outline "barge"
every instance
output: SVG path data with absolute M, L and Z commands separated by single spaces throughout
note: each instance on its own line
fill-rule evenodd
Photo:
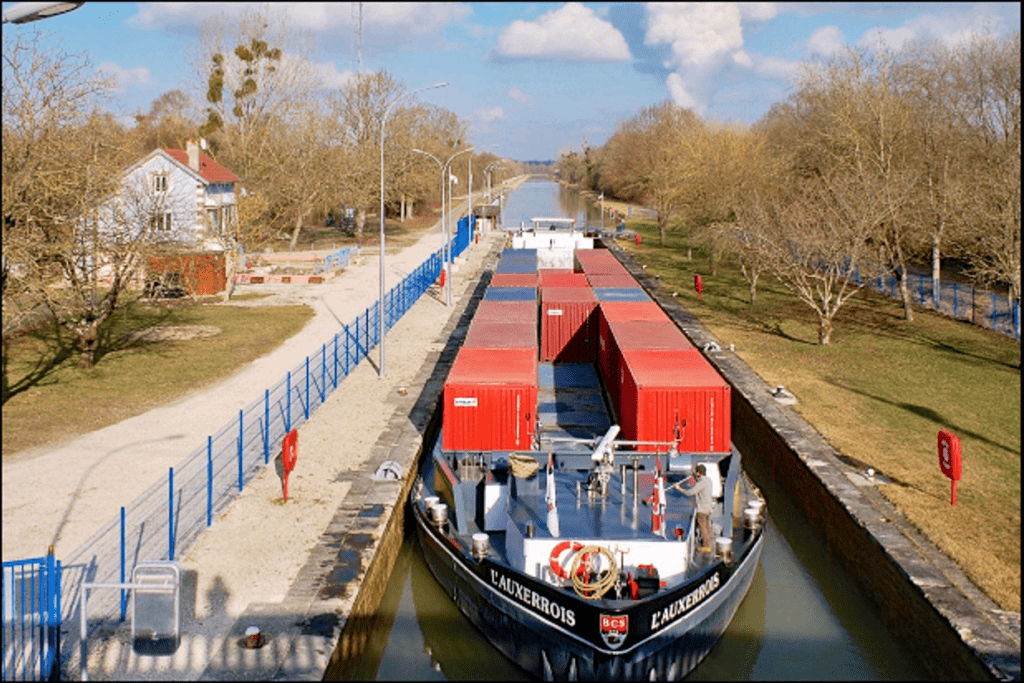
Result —
M 529 246 L 504 250 L 446 381 L 440 434 L 422 461 L 409 501 L 425 562 L 443 590 L 496 648 L 528 674 L 547 680 L 680 679 L 694 669 L 720 638 L 750 587 L 763 545 L 764 499 L 743 472 L 741 455 L 731 443 L 731 388 L 608 251 L 575 243 L 569 267 L 548 267 L 553 261 L 565 266 L 565 245 L 541 233 L 557 252 Z M 703 536 L 691 487 L 698 471 L 711 483 L 710 539 Z

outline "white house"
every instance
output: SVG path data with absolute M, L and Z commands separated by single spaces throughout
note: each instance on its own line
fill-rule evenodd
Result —
M 125 194 L 132 188 L 147 203 L 156 237 L 206 251 L 219 251 L 224 249 L 224 243 L 220 238 L 236 219 L 236 186 L 240 178 L 201 152 L 197 144 L 189 138 L 185 150 L 163 148 L 155 150 L 125 171 Z

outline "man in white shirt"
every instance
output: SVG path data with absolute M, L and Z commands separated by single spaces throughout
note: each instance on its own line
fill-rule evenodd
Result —
M 693 482 L 689 488 L 682 488 L 682 480 L 672 486 L 686 496 L 695 497 L 696 509 L 696 519 L 700 533 L 702 544 L 699 548 L 699 552 L 711 552 L 711 539 L 709 521 L 712 508 L 712 481 L 706 477 L 706 467 L 702 464 L 698 464 L 695 469 L 695 475 L 689 479 Z

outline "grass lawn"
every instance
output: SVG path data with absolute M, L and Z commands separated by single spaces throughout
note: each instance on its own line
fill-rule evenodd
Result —
M 16 392 L 3 406 L 3 454 L 5 458 L 27 448 L 59 442 L 113 424 L 174 400 L 232 374 L 238 368 L 266 354 L 301 329 L 314 313 L 306 306 L 250 308 L 199 304 L 184 301 L 160 305 L 137 304 L 118 313 L 106 333 L 93 371 L 77 369 L 77 355 L 66 352 L 71 340 L 61 331 L 48 328 L 21 337 L 12 344 L 8 359 L 9 381 Z M 417 241 L 441 219 L 439 207 L 404 222 L 389 218 L 386 227 L 386 249 L 397 252 Z M 177 341 L 141 342 L 125 339 L 132 332 L 155 326 L 213 325 L 221 330 L 213 337 Z M 339 249 L 356 244 L 356 240 L 333 228 L 305 227 L 296 248 Z M 366 252 L 379 252 L 379 226 L 374 215 L 367 223 L 362 241 Z M 271 239 L 265 245 L 279 251 L 288 249 L 288 239 Z M 21 391 L 18 384 L 28 375 L 41 375 Z M 233 296 L 236 301 L 261 295 Z
M 51 327 L 17 339 L 9 350 L 8 370 L 12 386 L 39 366 L 41 360 L 54 366 L 34 383 L 13 395 L 3 406 L 2 448 L 4 458 L 30 447 L 55 443 L 113 424 L 179 398 L 190 392 L 228 376 L 240 367 L 268 353 L 299 331 L 314 314 L 308 306 L 250 308 L 182 303 L 166 306 L 138 304 L 118 313 L 104 338 L 101 354 L 92 372 L 77 368 L 77 354 L 61 354 L 70 341 Z M 151 326 L 209 325 L 220 329 L 220 333 L 208 338 L 152 342 L 130 341 L 125 335 Z
M 863 289 L 838 313 L 830 346 L 818 346 L 816 315 L 774 280 L 763 276 L 759 282 L 756 306 L 749 306 L 749 288 L 735 264 L 720 264 L 714 276 L 706 252 L 694 247 L 692 261 L 687 260 L 686 242 L 678 232 L 670 231 L 666 247 L 660 248 L 656 224 L 637 221 L 627 225 L 641 235 L 641 245 L 620 241 L 671 292 L 726 345 L 735 343 L 736 353 L 771 386 L 783 385 L 800 400 L 795 408 L 847 458 L 881 473 L 894 483 L 880 486 L 881 493 L 967 572 L 974 582 L 1006 610 L 1020 611 L 1021 403 L 1020 344 L 1009 337 L 918 308 L 913 322 L 904 321 L 901 302 Z M 938 471 L 937 432 L 945 427 L 961 438 L 964 477 L 958 482 L 956 507 L 950 507 L 950 482 Z M 703 276 L 703 302 L 699 305 L 693 287 L 695 273 Z

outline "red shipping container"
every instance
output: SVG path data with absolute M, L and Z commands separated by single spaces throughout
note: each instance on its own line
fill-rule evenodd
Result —
M 470 326 L 463 343 L 463 348 L 494 348 L 531 349 L 536 353 L 538 345 L 536 321 L 522 322 L 510 322 L 481 319 L 474 319 Z
M 574 269 L 578 272 L 589 274 L 602 273 L 621 273 L 628 274 L 627 270 L 619 262 L 611 252 L 605 249 L 579 249 L 574 252 Z
M 634 349 L 685 350 L 695 348 L 678 327 L 668 318 L 664 320 L 629 320 L 609 322 L 610 331 L 619 350 Z
M 540 283 L 540 288 L 551 287 L 588 287 L 589 285 L 587 278 L 583 273 L 576 273 L 572 270 L 550 269 L 543 269 L 539 271 Z
M 610 332 L 609 323 L 618 321 L 641 320 L 671 322 L 659 305 L 653 301 L 634 302 L 623 301 L 619 302 L 600 302 L 598 308 L 598 338 L 597 359 L 599 372 L 612 399 L 612 404 L 618 407 L 618 375 L 617 364 L 618 352 Z
M 481 300 L 474 315 L 473 320 L 490 320 L 502 322 L 533 322 L 536 326 L 537 320 L 537 304 L 533 302 L 493 301 Z
M 621 273 L 587 273 L 586 276 L 590 286 L 594 288 L 604 288 L 611 287 L 618 288 L 629 287 L 642 289 L 641 285 L 626 271 Z
M 550 287 L 541 289 L 541 308 L 540 341 L 541 361 L 593 362 L 596 357 L 597 320 L 596 315 L 597 300 L 592 291 L 585 287 Z
M 599 370 L 604 378 L 614 405 L 618 406 L 619 370 L 623 350 L 630 349 L 690 350 L 695 348 L 672 321 L 665 316 L 662 320 L 625 320 L 610 322 L 603 322 L 599 327 L 599 348 L 604 349 L 604 356 L 599 364 Z
M 655 301 L 650 300 L 646 301 L 609 301 L 600 303 L 599 308 L 602 320 L 606 321 L 645 320 L 670 320 L 667 315 Z
M 462 348 L 459 353 L 445 383 L 444 392 L 442 449 L 447 450 L 522 450 L 531 448 L 536 420 L 538 385 L 538 363 L 535 350 L 523 349 Z
M 627 349 L 622 352 L 623 361 L 620 365 L 619 414 L 622 437 L 627 440 L 677 442 L 677 448 L 684 452 L 729 452 L 731 437 L 731 387 L 697 350 L 653 350 Z M 658 450 L 656 446 L 637 446 L 638 450 Z
M 536 287 L 538 284 L 538 277 L 536 273 L 493 273 L 489 286 L 498 287 Z

